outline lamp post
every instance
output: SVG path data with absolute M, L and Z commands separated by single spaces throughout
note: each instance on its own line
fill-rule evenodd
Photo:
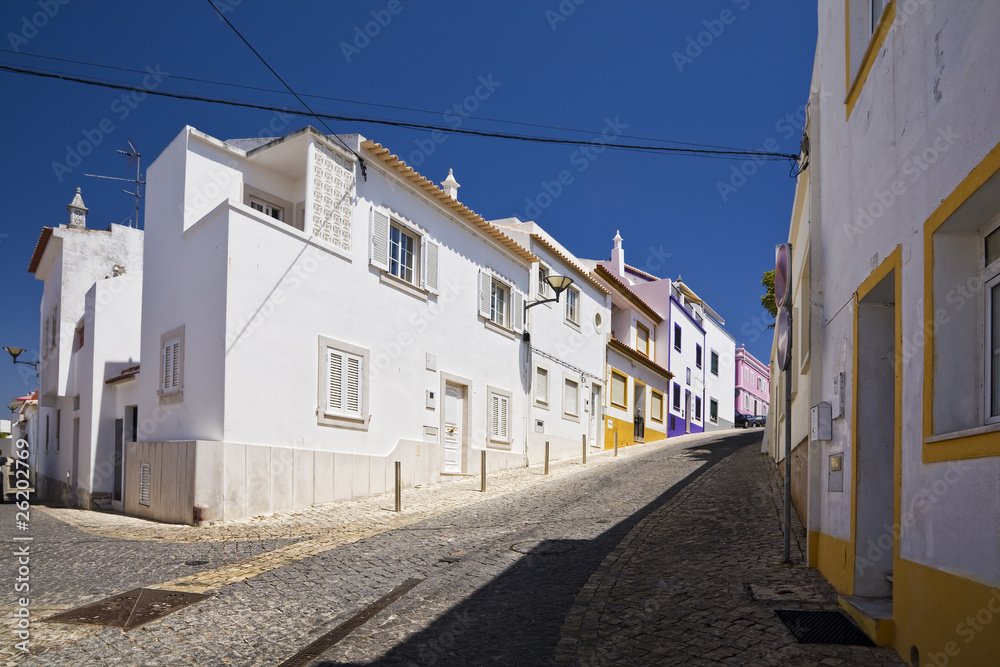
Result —
M 3 349 L 7 351 L 11 356 L 14 364 L 19 364 L 30 365 L 37 371 L 39 362 L 35 362 L 19 361 L 18 358 L 25 350 L 21 348 L 4 346 Z

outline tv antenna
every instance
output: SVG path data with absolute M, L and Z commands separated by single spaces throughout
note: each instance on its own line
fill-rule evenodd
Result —
M 134 227 L 139 229 L 139 221 L 140 201 L 143 197 L 141 186 L 145 185 L 145 181 L 141 177 L 141 155 L 137 150 L 131 140 L 127 140 L 130 151 L 117 150 L 118 153 L 128 157 L 128 166 L 136 165 L 136 175 L 134 179 L 90 174 L 85 174 L 85 176 L 130 182 L 135 184 L 135 191 L 123 190 L 123 193 L 131 195 L 135 197 Z

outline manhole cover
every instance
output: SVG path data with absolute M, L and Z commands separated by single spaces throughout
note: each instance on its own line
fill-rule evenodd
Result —
M 539 542 L 524 542 L 513 544 L 510 548 L 516 552 L 528 555 L 550 555 L 564 553 L 574 550 L 576 547 L 571 541 L 563 540 L 547 540 Z
M 209 595 L 153 589 L 140 588 L 50 617 L 47 621 L 63 623 L 102 625 L 130 630 L 209 597 Z
M 788 610 L 774 610 L 777 616 L 795 637 L 798 643 L 811 643 L 853 645 L 872 647 L 875 645 L 868 636 L 840 611 Z

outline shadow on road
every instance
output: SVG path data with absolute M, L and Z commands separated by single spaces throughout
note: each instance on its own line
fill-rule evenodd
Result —
M 696 442 L 687 448 L 687 456 L 706 463 L 673 485 L 644 507 L 591 540 L 547 540 L 539 542 L 512 566 L 433 622 L 430 626 L 397 645 L 374 664 L 383 665 L 530 665 L 551 664 L 565 619 L 577 596 L 597 567 L 638 522 L 665 503 L 714 465 L 743 447 L 760 442 L 760 432 L 740 433 Z M 313 667 L 333 667 L 349 664 L 318 660 Z M 602 487 L 599 492 L 613 494 L 616 488 Z

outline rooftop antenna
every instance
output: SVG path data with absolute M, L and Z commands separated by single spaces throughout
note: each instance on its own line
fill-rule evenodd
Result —
M 135 184 L 135 191 L 124 190 L 121 192 L 135 196 L 135 202 L 134 227 L 139 229 L 139 217 L 140 201 L 143 197 L 140 186 L 145 185 L 145 181 L 141 177 L 141 155 L 137 150 L 131 140 L 127 140 L 130 151 L 117 150 L 118 153 L 128 156 L 128 166 L 136 165 L 136 175 L 134 179 L 107 176 L 90 174 L 85 174 L 85 176 L 131 182 Z

